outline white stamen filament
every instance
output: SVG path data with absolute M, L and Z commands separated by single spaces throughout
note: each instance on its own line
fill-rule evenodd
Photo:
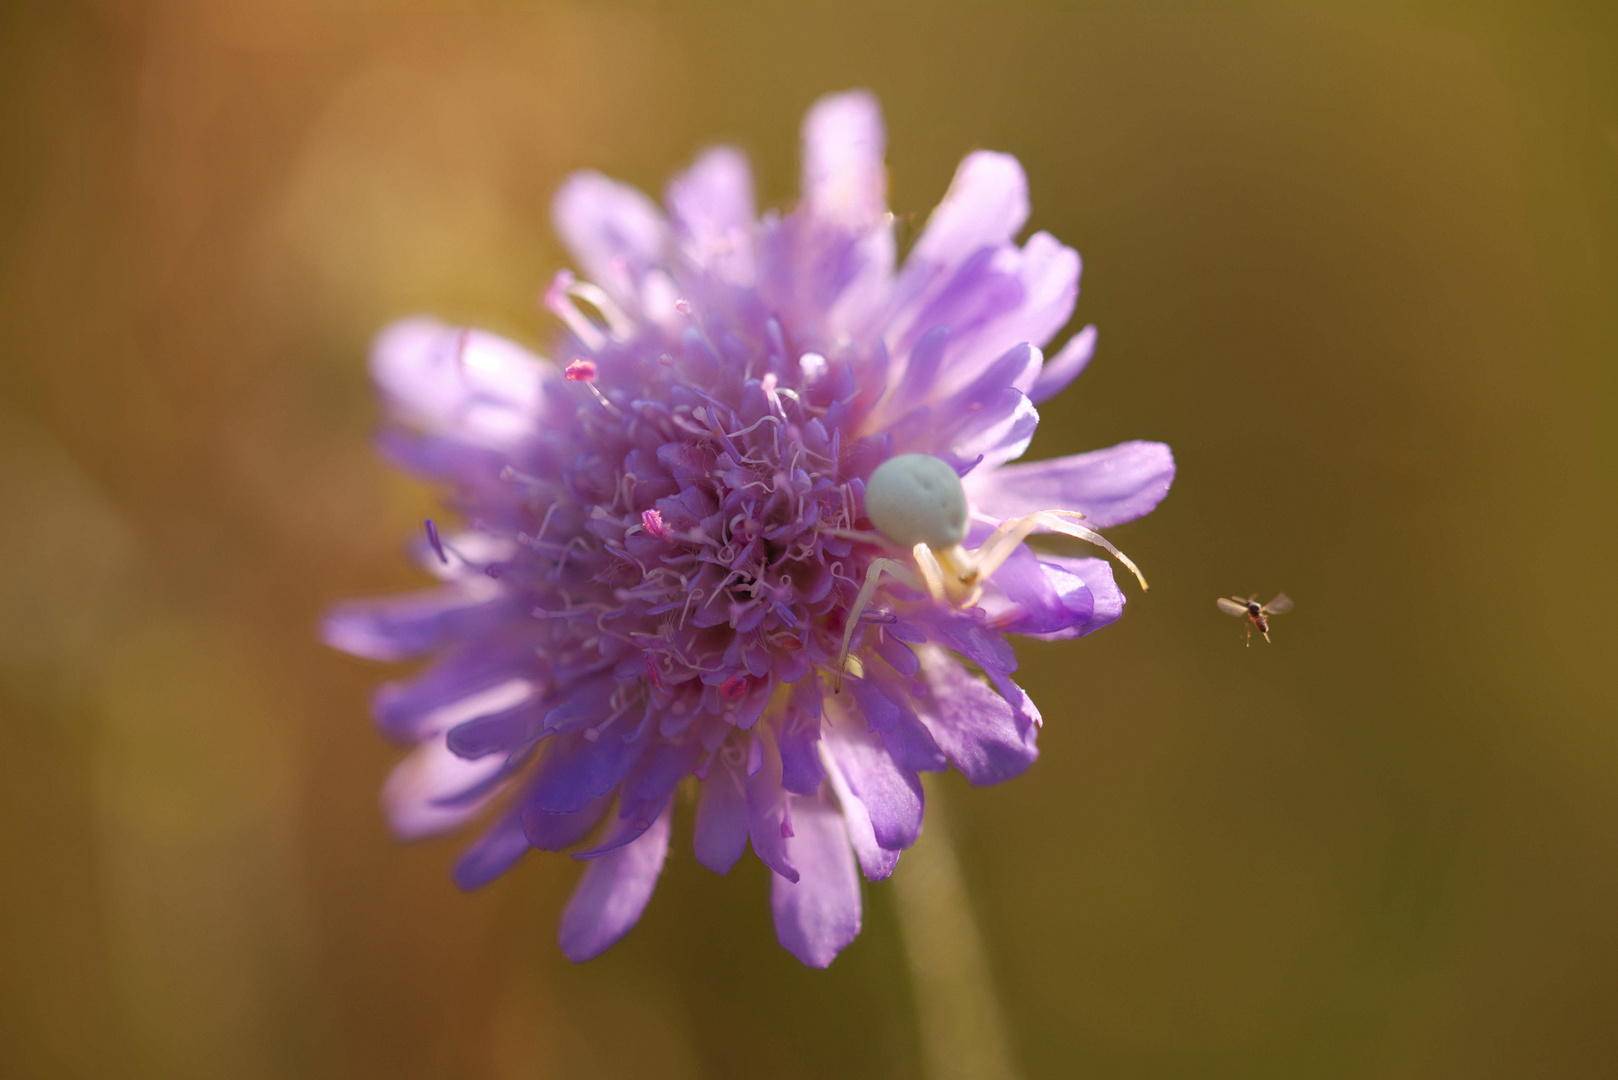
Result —
M 566 290 L 569 295 L 585 301 L 596 308 L 606 320 L 613 337 L 619 340 L 626 340 L 634 335 L 635 324 L 607 293 L 601 288 L 593 283 L 575 280 L 569 284 Z

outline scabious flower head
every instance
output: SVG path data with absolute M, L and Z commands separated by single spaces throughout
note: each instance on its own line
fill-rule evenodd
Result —
M 696 789 L 693 848 L 702 865 L 725 874 L 749 846 L 771 870 L 771 902 L 779 941 L 805 964 L 825 967 L 861 928 L 860 876 L 883 879 L 923 827 L 921 772 L 956 767 L 979 786 L 1017 776 L 1035 759 L 1039 712 L 1011 677 L 1017 666 L 1006 633 L 1074 639 L 1118 619 L 1125 602 L 1106 561 L 1014 550 L 970 596 L 923 587 L 910 551 L 877 532 L 865 510 L 865 481 L 897 454 L 930 454 L 961 479 L 969 512 L 966 545 L 982 545 L 1001 521 L 1052 508 L 1079 509 L 1096 528 L 1144 515 L 1166 494 L 1175 466 L 1165 445 L 1139 442 L 1035 464 L 1008 465 L 1030 445 L 1039 403 L 1064 387 L 1090 359 L 1095 333 L 1087 327 L 1047 361 L 1039 350 L 1071 317 L 1081 266 L 1076 253 L 1042 231 L 1015 243 L 1029 212 L 1024 174 L 1014 158 L 986 151 L 968 156 L 901 267 L 896 268 L 893 218 L 885 205 L 884 128 L 875 100 L 858 91 L 821 99 L 804 121 L 802 200 L 790 213 L 757 215 L 747 161 L 734 149 L 712 149 L 668 185 L 662 210 L 638 191 L 590 171 L 572 176 L 555 197 L 554 223 L 583 274 L 560 273 L 543 299 L 564 327 L 547 360 L 495 335 L 414 317 L 384 329 L 370 361 L 387 412 L 380 448 L 399 467 L 445 486 L 466 527 L 441 537 L 431 522 L 417 554 L 443 584 L 432 592 L 340 605 L 324 623 L 326 641 L 355 655 L 385 660 L 434 657 L 418 674 L 378 690 L 373 711 L 384 732 L 415 747 L 385 784 L 384 810 L 400 838 L 433 836 L 487 815 L 486 827 L 453 871 L 463 889 L 487 884 L 531 849 L 573 851 L 586 867 L 561 919 L 561 949 L 575 961 L 599 955 L 639 920 L 667 855 L 677 791 Z M 856 603 L 876 559 L 894 560 L 862 605 Z

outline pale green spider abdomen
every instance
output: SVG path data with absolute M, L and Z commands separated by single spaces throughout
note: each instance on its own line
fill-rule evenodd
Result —
M 865 498 L 867 516 L 876 529 L 893 542 L 909 549 L 922 542 L 935 551 L 942 552 L 962 543 L 968 534 L 969 514 L 964 488 L 953 468 L 939 458 L 919 453 L 908 453 L 891 458 L 873 471 L 866 485 Z

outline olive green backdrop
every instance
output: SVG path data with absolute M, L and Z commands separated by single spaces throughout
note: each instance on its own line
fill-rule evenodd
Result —
M 1032 1078 L 1606 1077 L 1618 1074 L 1618 685 L 1613 675 L 1618 104 L 1611 11 L 1538 5 L 843 4 L 578 6 L 152 0 L 148 3 L 6 5 L 0 33 L 0 1075 L 24 1078 L 920 1077 L 912 997 L 888 890 L 867 885 L 867 929 L 827 973 L 804 970 L 775 944 L 757 861 L 717 879 L 679 841 L 642 926 L 599 961 L 571 967 L 553 945 L 575 864 L 541 855 L 473 897 L 448 883 L 454 842 L 397 847 L 380 822 L 376 792 L 396 754 L 369 726 L 365 698 L 386 671 L 317 646 L 312 628 L 330 600 L 417 585 L 400 552 L 433 502 L 370 456 L 365 344 L 384 319 L 421 309 L 543 343 L 536 294 L 564 258 L 548 227 L 548 196 L 567 170 L 593 165 L 655 190 L 705 142 L 732 140 L 752 153 L 766 203 L 793 198 L 800 114 L 823 91 L 867 85 L 887 108 L 894 208 L 919 224 L 971 147 L 1013 151 L 1031 176 L 1033 222 L 1079 248 L 1087 264 L 1076 322 L 1101 328 L 1092 370 L 1044 411 L 1036 457 L 1153 437 L 1174 445 L 1180 477 L 1160 511 L 1113 534 L 1154 582 L 1118 625 L 1080 643 L 1023 647 L 1023 678 L 1048 718 L 1036 767 L 999 790 L 943 784 L 1018 1066 Z M 1286 589 L 1298 604 L 1250 650 L 1214 596 Z

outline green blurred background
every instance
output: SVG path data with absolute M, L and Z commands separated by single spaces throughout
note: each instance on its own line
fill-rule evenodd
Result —
M 312 629 L 329 601 L 417 585 L 400 552 L 433 502 L 371 457 L 364 348 L 383 320 L 420 309 L 543 343 L 536 293 L 564 258 L 548 228 L 548 198 L 567 170 L 596 166 L 654 191 L 704 143 L 733 140 L 752 154 L 768 204 L 794 197 L 798 119 L 821 92 L 867 85 L 887 108 L 893 206 L 919 222 L 973 146 L 1017 153 L 1031 176 L 1034 218 L 1087 260 L 1076 324 L 1100 325 L 1099 357 L 1073 391 L 1046 407 L 1036 457 L 1150 437 L 1173 443 L 1180 479 L 1159 512 L 1114 533 L 1155 585 L 1120 624 L 1080 644 L 1024 646 L 1024 677 L 1048 721 L 1032 773 L 998 790 L 943 784 L 1018 1066 L 1028 1077 L 1609 1077 L 1618 1074 L 1618 698 L 1614 667 L 1618 241 L 1618 94 L 1613 5 L 842 4 L 557 6 L 153 0 L 133 3 L 7 5 L 0 28 L 0 1075 L 19 1078 L 920 1077 L 912 995 L 889 891 L 868 885 L 866 931 L 827 973 L 804 970 L 775 944 L 757 861 L 717 879 L 679 841 L 642 926 L 602 959 L 574 968 L 553 943 L 575 864 L 537 856 L 482 893 L 460 896 L 445 874 L 457 844 L 394 845 L 376 807 L 393 750 L 369 726 L 365 700 L 385 671 L 323 650 Z M 1215 595 L 1286 589 L 1298 602 L 1265 649 L 1213 608 Z

